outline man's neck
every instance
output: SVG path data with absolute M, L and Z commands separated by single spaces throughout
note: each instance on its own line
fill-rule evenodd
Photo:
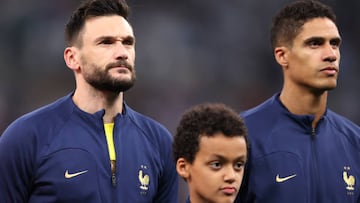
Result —
M 123 109 L 123 92 L 118 93 L 98 91 L 85 91 L 75 90 L 74 94 L 72 99 L 77 106 L 82 110 L 88 113 L 92 114 L 100 110 L 105 110 L 104 123 L 109 123 L 113 122 L 115 117 L 118 113 L 122 113 Z
M 310 92 L 290 91 L 285 89 L 281 92 L 280 96 L 280 100 L 287 109 L 292 113 L 298 115 L 314 115 L 314 118 L 315 117 L 313 122 L 312 127 L 316 126 L 318 122 L 324 114 L 326 110 L 328 92 L 326 91 L 325 91 L 321 94 L 315 94 Z

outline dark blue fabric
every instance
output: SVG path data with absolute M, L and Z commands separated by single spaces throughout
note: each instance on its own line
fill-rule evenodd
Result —
M 313 115 L 293 115 L 280 102 L 278 93 L 259 106 L 241 113 L 248 129 L 251 148 L 249 161 L 246 166 L 245 175 L 239 196 L 236 202 L 253 202 L 280 203 L 284 202 L 299 203 L 360 202 L 360 189 L 357 184 L 360 179 L 360 128 L 352 122 L 328 109 L 314 130 L 311 125 L 313 119 Z
M 171 150 L 172 136 L 164 127 L 155 121 L 136 112 L 124 104 L 125 113 L 117 115 L 114 128 L 114 141 L 117 160 L 116 165 L 116 176 L 112 177 L 106 139 L 104 133 L 103 120 L 104 110 L 91 114 L 84 112 L 76 107 L 69 95 L 47 106 L 23 116 L 11 124 L 0 138 L 0 202 L 34 203 L 43 202 L 84 202 L 88 203 L 113 202 L 133 202 L 140 203 L 161 202 L 166 203 L 178 201 L 178 189 L 177 176 Z M 73 174 L 79 172 L 83 173 L 73 178 L 66 178 L 65 173 Z

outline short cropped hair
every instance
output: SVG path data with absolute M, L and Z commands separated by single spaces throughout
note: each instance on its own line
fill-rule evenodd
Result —
M 310 20 L 317 18 L 328 18 L 336 24 L 336 16 L 333 11 L 330 7 L 318 1 L 312 0 L 299 0 L 292 3 L 284 7 L 274 16 L 271 28 L 271 45 L 274 50 L 278 46 L 288 45 L 291 46 L 293 41 L 300 32 L 304 24 Z
M 181 157 L 186 159 L 190 164 L 194 161 L 196 153 L 199 151 L 199 144 L 200 138 L 204 136 L 211 137 L 218 133 L 222 133 L 228 137 L 233 137 L 237 136 L 244 137 L 244 138 L 248 146 L 247 135 L 247 131 L 243 120 L 238 113 L 237 113 L 232 109 L 224 104 L 220 103 L 206 103 L 197 105 L 186 111 L 182 116 L 176 131 L 173 144 L 173 155 L 175 162 Z
M 65 41 L 68 46 L 72 46 L 78 42 L 81 47 L 81 41 L 78 41 L 81 31 L 83 28 L 86 21 L 87 20 L 93 17 L 103 16 L 116 15 L 121 16 L 127 20 L 129 13 L 129 7 L 125 0 L 85 0 L 80 5 L 73 13 L 67 23 L 65 29 Z

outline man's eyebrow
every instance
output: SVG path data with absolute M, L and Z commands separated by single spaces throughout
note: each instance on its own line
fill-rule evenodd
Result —
M 104 40 L 116 40 L 121 39 L 121 41 L 128 40 L 135 41 L 135 37 L 130 35 L 124 37 L 120 37 L 108 35 L 103 35 L 105 36 L 100 36 L 96 38 L 95 39 L 96 42 Z
M 135 37 L 130 35 L 127 36 L 122 39 L 125 40 L 131 40 L 131 41 L 135 42 Z
M 312 36 L 314 37 L 310 37 L 304 40 L 305 43 L 308 43 L 314 41 L 325 41 L 325 38 L 324 37 Z
M 104 35 L 105 36 L 100 36 L 96 38 L 95 37 L 95 42 L 97 42 L 105 40 L 113 40 L 116 38 L 114 36 Z
M 305 44 L 306 43 L 314 41 L 326 41 L 326 38 L 325 37 L 315 36 L 314 37 L 310 37 L 304 40 Z M 342 37 L 334 37 L 329 40 L 333 42 L 333 41 L 338 42 L 340 43 L 342 39 L 340 38 Z

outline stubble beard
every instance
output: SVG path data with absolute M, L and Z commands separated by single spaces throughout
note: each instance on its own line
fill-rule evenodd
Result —
M 124 92 L 131 88 L 135 84 L 136 78 L 135 70 L 134 67 L 129 64 L 125 61 L 119 61 L 119 62 L 108 64 L 105 69 L 94 64 L 87 64 L 87 66 L 90 66 L 92 71 L 84 72 L 83 73 L 85 81 L 91 85 L 93 87 L 101 91 L 107 91 L 112 92 L 117 94 L 121 92 Z M 116 67 L 117 66 L 124 66 L 128 68 L 128 71 L 130 71 L 131 77 L 130 79 L 121 79 L 113 77 L 110 75 L 109 71 L 112 67 Z

